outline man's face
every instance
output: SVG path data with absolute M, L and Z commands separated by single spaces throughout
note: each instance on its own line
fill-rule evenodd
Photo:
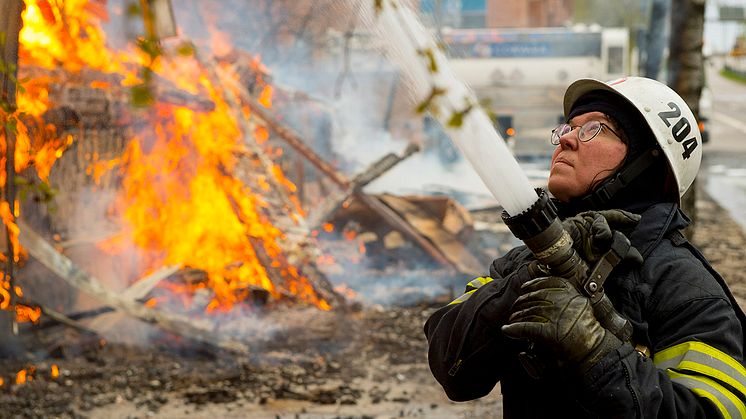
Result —
M 590 191 L 592 187 L 613 173 L 625 157 L 627 150 L 627 145 L 618 137 L 607 128 L 603 127 L 596 137 L 587 142 L 580 142 L 578 136 L 579 127 L 591 120 L 596 120 L 608 125 L 616 132 L 621 132 L 602 112 L 590 112 L 573 117 L 569 123 L 574 129 L 560 138 L 560 143 L 556 148 L 553 154 L 548 185 L 549 190 L 555 198 L 566 202 L 572 198 L 581 197 Z

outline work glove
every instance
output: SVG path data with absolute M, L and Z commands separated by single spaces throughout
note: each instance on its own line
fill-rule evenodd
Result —
M 612 243 L 614 230 L 628 235 L 637 225 L 641 217 L 636 214 L 621 210 L 603 210 L 601 211 L 587 211 L 566 219 L 563 222 L 564 227 L 573 240 L 573 246 L 584 260 L 591 264 L 597 262 L 610 248 Z M 641 262 L 642 258 L 636 249 L 630 247 L 630 252 L 625 258 Z
M 518 246 L 492 262 L 489 269 L 490 276 L 494 278 L 502 277 L 506 277 L 512 273 L 517 271 L 522 267 L 535 260 L 535 258 L 529 249 L 525 246 Z
M 571 284 L 561 277 L 544 277 L 531 280 L 522 285 L 517 299 L 512 307 L 512 313 L 506 325 L 501 328 L 503 334 L 513 339 L 526 340 L 532 343 L 540 359 L 559 368 L 572 370 L 582 375 L 610 352 L 621 346 L 622 342 L 610 332 L 603 328 L 594 316 L 590 301 L 576 290 Z

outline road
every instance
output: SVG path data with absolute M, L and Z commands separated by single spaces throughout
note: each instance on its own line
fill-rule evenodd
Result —
M 746 117 L 746 85 L 723 78 L 719 73 L 721 62 L 716 60 L 707 65 L 707 79 L 712 95 L 712 110 L 710 120 L 710 140 L 704 147 L 703 161 L 698 180 L 698 188 L 703 188 L 722 206 L 723 206 L 742 227 L 746 228 Z

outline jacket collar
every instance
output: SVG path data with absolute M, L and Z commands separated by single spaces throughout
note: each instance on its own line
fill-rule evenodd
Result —
M 637 227 L 629 236 L 631 244 L 641 253 L 645 258 L 659 242 L 671 232 L 682 229 L 689 225 L 691 221 L 679 208 L 677 204 L 673 203 L 660 203 L 651 206 L 641 213 L 641 219 Z

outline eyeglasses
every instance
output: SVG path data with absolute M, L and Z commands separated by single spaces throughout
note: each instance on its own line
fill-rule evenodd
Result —
M 579 140 L 582 142 L 588 142 L 595 138 L 604 126 L 616 136 L 621 139 L 621 137 L 610 127 L 604 123 L 596 120 L 592 120 L 583 124 L 580 128 L 578 135 Z M 552 130 L 550 140 L 551 144 L 559 146 L 561 137 L 569 133 L 579 126 L 573 126 L 566 123 L 562 123 Z

